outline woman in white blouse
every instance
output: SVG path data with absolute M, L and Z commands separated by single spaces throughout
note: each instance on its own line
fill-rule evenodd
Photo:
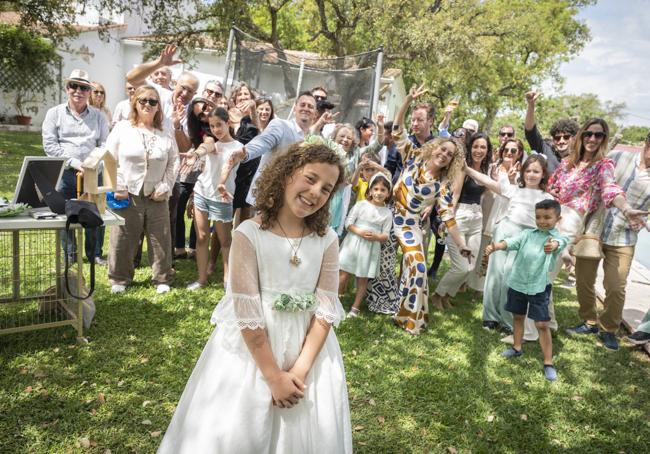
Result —
M 129 200 L 127 207 L 115 211 L 125 219 L 125 226 L 112 226 L 110 234 L 109 273 L 113 293 L 122 293 L 134 278 L 134 260 L 140 236 L 144 228 L 153 253 L 152 278 L 158 293 L 166 293 L 173 278 L 168 200 L 175 181 L 174 165 L 178 154 L 177 144 L 169 131 L 163 130 L 163 115 L 158 94 L 152 86 L 142 86 L 136 90 L 131 100 L 131 112 L 128 120 L 117 123 L 107 139 L 106 146 L 118 162 L 118 176 L 115 196 L 117 200 Z

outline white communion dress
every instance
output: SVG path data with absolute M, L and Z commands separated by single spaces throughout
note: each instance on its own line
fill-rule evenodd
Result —
M 190 377 L 159 449 L 158 454 L 192 454 L 215 453 L 239 454 L 286 453 L 352 453 L 352 437 L 346 381 L 341 351 L 335 333 L 331 330 L 305 381 L 305 396 L 292 408 L 286 409 L 273 406 L 270 388 L 249 351 L 241 334 L 240 329 L 265 329 L 277 365 L 283 370 L 290 370 L 300 353 L 313 316 L 336 325 L 346 316 L 337 296 L 338 278 L 338 241 L 336 233 L 330 229 L 321 237 L 315 234 L 288 240 L 260 227 L 256 222 L 247 219 L 234 231 L 230 259 L 231 267 L 227 292 L 213 313 L 212 320 L 217 326 L 208 341 Z M 297 295 L 315 295 L 315 306 L 307 310 L 289 312 L 273 309 L 274 303 L 280 294 Z M 297 254 L 301 262 L 297 266 L 289 262 L 300 242 Z

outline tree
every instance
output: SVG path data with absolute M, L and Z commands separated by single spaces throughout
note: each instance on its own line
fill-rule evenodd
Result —
M 615 103 L 608 101 L 603 102 L 594 94 L 583 94 L 579 95 L 563 95 L 551 97 L 541 97 L 536 104 L 536 116 L 538 128 L 542 134 L 548 134 L 553 123 L 562 118 L 571 118 L 575 120 L 581 125 L 591 118 L 602 118 L 606 120 L 610 128 L 610 136 L 614 136 L 620 128 L 618 124 L 624 115 L 625 103 Z M 519 130 L 518 137 L 523 137 L 523 120 L 526 104 L 522 94 L 518 107 L 498 117 L 496 121 L 497 125 L 504 124 L 511 124 Z
M 646 139 L 646 138 L 650 132 L 650 127 L 646 126 L 638 126 L 634 125 L 632 126 L 627 126 L 621 129 L 621 133 L 623 137 L 622 140 L 623 143 L 635 145 L 641 145 Z
M 37 105 L 46 88 L 55 84 L 55 72 L 58 66 L 59 58 L 54 47 L 50 42 L 19 27 L 11 25 L 0 24 L 0 54 L 2 58 L 0 62 L 0 89 L 4 92 L 15 92 L 14 105 L 19 116 L 25 116 L 29 112 L 37 113 Z
M 138 12 L 163 40 L 174 41 L 185 49 L 182 58 L 187 59 L 192 48 L 203 47 L 207 39 L 225 45 L 232 21 L 255 37 L 271 44 L 281 52 L 290 47 L 340 56 L 369 50 L 384 45 L 387 64 L 403 68 L 407 85 L 425 80 L 430 88 L 430 100 L 441 109 L 450 98 L 460 96 L 459 116 L 472 116 L 482 119 L 482 128 L 489 131 L 499 110 L 505 107 L 517 108 L 525 91 L 549 78 L 561 84 L 557 66 L 580 51 L 589 38 L 588 27 L 577 19 L 578 11 L 596 0 L 436 0 L 425 2 L 418 0 L 386 0 L 372 8 L 360 0 L 140 0 L 94 0 L 105 13 Z M 26 13 L 25 24 L 54 24 L 58 19 L 70 24 L 70 5 L 77 3 L 85 7 L 92 0 L 8 0 L 0 3 L 25 7 L 37 3 L 44 6 Z M 156 53 L 161 43 L 153 43 L 151 49 Z

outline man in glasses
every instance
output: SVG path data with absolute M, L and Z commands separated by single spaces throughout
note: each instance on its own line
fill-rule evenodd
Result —
M 83 174 L 82 163 L 95 148 L 104 146 L 109 132 L 109 125 L 106 116 L 99 110 L 89 105 L 91 90 L 90 78 L 87 72 L 79 69 L 74 69 L 65 81 L 65 88 L 68 98 L 66 102 L 51 108 L 47 111 L 42 127 L 42 137 L 44 150 L 47 155 L 53 157 L 62 157 L 68 159 L 57 190 L 62 193 L 65 199 L 71 199 L 77 197 L 77 188 L 76 173 Z M 85 250 L 88 260 L 93 260 L 100 264 L 105 264 L 105 260 L 101 259 L 104 234 L 103 226 L 97 234 L 97 240 L 95 244 L 90 243 L 91 235 L 85 235 L 86 241 Z M 72 255 L 74 248 L 74 241 L 68 241 L 68 254 Z
M 222 85 L 220 81 L 215 80 L 211 80 L 206 83 L 202 93 L 202 97 L 210 101 L 216 105 L 217 101 L 224 96 L 224 90 Z
M 199 79 L 190 72 L 183 72 L 179 77 L 172 91 L 155 83 L 151 84 L 159 94 L 162 110 L 166 119 L 171 122 L 180 151 L 186 151 L 190 145 L 186 132 L 187 105 L 191 102 L 199 87 Z M 127 81 L 136 88 L 147 83 L 147 78 L 161 68 L 170 67 L 182 62 L 174 58 L 177 47 L 173 45 L 167 45 L 156 60 L 144 63 L 131 70 L 127 75 Z
M 515 138 L 515 130 L 513 126 L 512 125 L 506 124 L 507 125 L 503 125 L 499 128 L 498 137 L 499 145 L 502 146 L 506 141 L 510 139 Z
M 546 156 L 549 175 L 553 172 L 563 158 L 568 155 L 579 127 L 576 121 L 567 118 L 556 121 L 552 126 L 550 132 L 552 141 L 549 143 L 544 141 L 537 127 L 535 115 L 535 103 L 541 93 L 533 91 L 526 93 L 527 109 L 525 120 L 525 135 L 531 149 Z

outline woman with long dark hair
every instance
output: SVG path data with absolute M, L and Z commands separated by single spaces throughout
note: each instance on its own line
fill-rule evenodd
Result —
M 481 197 L 486 187 L 477 183 L 471 178 L 462 173 L 460 178 L 454 182 L 454 200 L 452 206 L 456 207 L 455 217 L 458 229 L 471 253 L 469 260 L 461 255 L 461 251 L 454 242 L 448 239 L 447 244 L 451 262 L 451 267 L 440 281 L 432 297 L 432 302 L 436 308 L 443 309 L 445 305 L 449 305 L 449 297 L 454 297 L 460 288 L 467 280 L 475 264 L 479 252 L 482 228 L 482 218 Z M 469 146 L 465 158 L 468 167 L 487 175 L 489 160 L 492 153 L 492 146 L 489 136 L 481 131 L 472 135 L 469 141 Z

